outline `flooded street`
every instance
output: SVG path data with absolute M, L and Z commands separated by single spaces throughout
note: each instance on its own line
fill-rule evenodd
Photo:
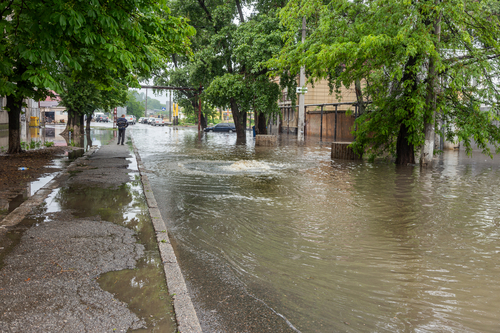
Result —
M 278 148 L 254 147 L 251 136 L 246 146 L 235 146 L 235 134 L 209 133 L 199 142 L 195 129 L 156 128 L 140 124 L 128 127 L 144 163 L 159 206 L 165 220 L 205 332 L 498 332 L 500 324 L 499 235 L 500 170 L 498 162 L 476 153 L 471 160 L 461 151 L 446 152 L 431 170 L 421 170 L 417 167 L 400 168 L 388 163 L 346 162 L 330 161 L 330 148 L 311 141 L 301 148 L 295 145 L 294 137 L 282 137 Z

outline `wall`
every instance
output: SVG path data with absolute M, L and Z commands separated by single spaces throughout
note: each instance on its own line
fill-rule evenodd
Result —
M 314 87 L 310 84 L 307 85 L 308 91 L 305 95 L 305 104 L 316 104 L 339 103 L 354 102 L 356 101 L 356 97 L 354 88 L 350 88 L 348 89 L 343 87 L 340 91 L 341 98 L 337 98 L 335 92 L 330 94 L 327 80 L 321 80 L 313 85 Z
M 305 105 L 318 104 L 345 103 L 354 103 L 357 99 L 353 88 L 348 89 L 343 87 L 340 91 L 341 98 L 337 98 L 337 94 L 334 92 L 330 95 L 328 84 L 326 80 L 321 80 L 314 84 L 307 84 L 308 91 L 305 95 Z M 345 115 L 345 112 L 350 109 L 354 112 L 354 107 L 347 105 L 341 105 L 337 107 L 337 141 L 351 141 L 355 138 L 350 134 L 354 121 L 354 117 Z M 321 108 L 317 106 L 310 106 L 305 108 L 306 114 L 306 128 L 305 135 L 309 136 L 320 137 Z M 281 108 L 281 133 L 297 133 L 298 113 L 298 108 Z M 323 140 L 333 141 L 334 137 L 335 121 L 334 106 L 324 106 L 323 131 Z M 285 92 L 284 96 L 280 102 L 280 107 L 292 105 Z
M 337 111 L 337 117 L 336 140 L 338 142 L 352 142 L 355 138 L 351 133 L 354 123 L 354 116 L 346 115 L 346 111 Z M 306 114 L 306 136 L 316 137 L 319 139 L 321 131 L 321 111 L 311 111 Z M 334 141 L 335 137 L 335 111 L 324 111 L 323 115 L 322 138 L 323 141 Z
M 4 97 L 0 97 L 0 130 L 7 130 L 8 128 L 8 115 L 7 111 L 5 111 L 3 107 L 5 106 L 6 100 Z

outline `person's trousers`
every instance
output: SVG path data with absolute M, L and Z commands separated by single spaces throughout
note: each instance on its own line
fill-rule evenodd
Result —
M 125 129 L 118 129 L 118 144 L 124 144 L 125 136 Z M 121 139 L 121 143 L 120 141 Z

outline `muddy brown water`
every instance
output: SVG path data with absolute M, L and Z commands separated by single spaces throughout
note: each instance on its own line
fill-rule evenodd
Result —
M 205 332 L 498 332 L 500 328 L 500 216 L 500 171 L 498 158 L 492 160 L 476 152 L 470 159 L 461 151 L 446 152 L 437 158 L 433 168 L 399 167 L 383 162 L 376 163 L 331 161 L 329 145 L 319 145 L 316 141 L 297 146 L 293 137 L 282 137 L 277 148 L 255 147 L 250 136 L 246 146 L 236 146 L 234 134 L 209 133 L 198 143 L 196 130 L 189 129 L 154 128 L 138 124 L 131 131 L 148 173 L 157 200 L 166 221 L 199 316 Z

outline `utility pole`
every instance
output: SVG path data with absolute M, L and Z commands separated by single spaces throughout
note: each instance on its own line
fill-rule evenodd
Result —
M 146 87 L 146 95 L 145 110 L 145 117 L 149 116 L 147 114 L 147 98 L 148 100 L 147 94 L 148 90 Z
M 299 94 L 298 122 L 297 127 L 297 141 L 300 143 L 304 142 L 304 128 L 305 106 L 305 98 L 304 93 L 302 90 Z M 304 87 L 305 83 L 305 66 L 300 67 L 299 86 L 300 88 Z M 306 42 L 305 41 L 306 33 L 306 19 L 307 18 L 303 17 L 302 22 L 302 43 Z
M 172 90 L 169 90 L 169 122 L 172 122 Z
M 202 86 L 200 82 L 200 86 L 198 94 L 198 133 L 200 139 L 201 131 L 201 98 Z

